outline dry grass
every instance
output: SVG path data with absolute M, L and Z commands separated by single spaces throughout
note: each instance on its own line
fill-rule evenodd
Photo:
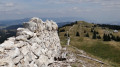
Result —
M 78 24 L 75 24 L 73 28 L 71 29 L 69 33 L 70 35 L 71 40 L 70 45 L 74 46 L 78 48 L 86 51 L 87 53 L 88 51 L 88 54 L 96 58 L 101 59 L 105 62 L 110 63 L 108 64 L 112 64 L 110 65 L 114 67 L 119 67 L 120 62 L 119 58 L 120 60 L 120 42 L 111 41 L 109 42 L 105 42 L 101 40 L 103 39 L 98 40 L 98 39 L 93 40 L 95 39 L 92 39 L 92 33 L 90 32 L 91 30 L 91 26 L 92 28 L 93 24 L 91 24 L 84 22 L 78 22 Z M 71 26 L 67 26 L 61 29 L 65 29 L 65 32 L 60 32 L 60 34 L 61 44 L 64 45 L 66 44 L 66 37 L 64 37 L 64 35 L 66 32 L 67 31 L 71 28 L 69 27 L 73 27 Z M 98 31 L 100 36 L 102 37 L 104 33 L 104 29 L 103 29 L 100 27 L 96 27 L 95 30 Z M 84 31 L 85 30 L 89 33 L 90 37 L 88 38 L 89 37 L 84 37 L 85 34 Z M 77 31 L 80 33 L 80 37 L 76 37 L 75 35 Z M 98 48 L 98 51 L 97 52 L 93 52 L 95 51 L 91 49 L 95 48 L 94 49 L 96 48 L 96 51 Z M 120 31 L 119 33 L 114 33 L 114 35 L 120 35 Z M 110 57 L 105 57 L 105 55 L 108 56 Z M 85 26 L 89 26 L 90 27 L 85 27 Z M 107 47 L 106 45 L 107 43 Z M 74 51 L 73 49 L 72 51 Z M 103 53 L 103 57 L 102 55 Z

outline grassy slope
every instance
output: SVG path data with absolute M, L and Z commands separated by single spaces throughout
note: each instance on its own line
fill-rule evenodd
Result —
M 74 46 L 87 52 L 93 55 L 101 58 L 107 61 L 112 62 L 111 64 L 116 67 L 120 64 L 120 42 L 111 41 L 107 42 L 102 41 L 102 39 L 92 39 L 92 33 L 90 32 L 92 27 L 94 24 L 87 23 L 82 21 L 79 21 L 78 23 L 74 25 L 74 27 L 70 30 L 69 35 L 70 33 L 71 40 L 70 45 Z M 60 32 L 60 34 L 61 44 L 64 45 L 66 44 L 66 37 L 64 37 L 64 35 L 66 32 L 67 31 L 68 31 L 71 26 L 67 26 L 60 29 L 65 29 L 65 32 Z M 100 27 L 96 27 L 95 30 L 98 31 L 100 36 L 102 37 L 104 33 L 104 29 L 103 29 Z M 89 33 L 90 37 L 88 38 L 89 37 L 84 37 L 84 36 L 86 33 L 84 33 L 84 30 L 88 32 L 87 33 Z M 77 31 L 80 33 L 80 37 L 76 37 L 75 35 Z M 119 33 L 115 33 L 115 35 L 119 35 L 120 33 L 119 31 Z M 105 29 L 108 30 L 110 29 Z

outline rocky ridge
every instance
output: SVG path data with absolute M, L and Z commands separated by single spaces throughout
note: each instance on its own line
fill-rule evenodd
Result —
M 112 67 L 107 64 L 94 58 L 93 58 L 87 54 L 87 53 L 82 50 L 77 49 L 77 48 L 70 45 L 65 45 L 61 47 L 60 42 L 60 40 L 57 33 L 58 26 L 57 25 L 54 21 L 50 21 L 48 20 L 44 22 L 40 19 L 35 17 L 28 22 L 26 22 L 23 24 L 24 28 L 18 28 L 17 31 L 16 37 L 11 37 L 7 39 L 4 43 L 0 44 L 0 67 Z M 73 28 L 72 26 L 69 30 L 72 28 Z
M 18 28 L 17 31 L 16 37 L 12 37 L 8 38 L 9 39 L 4 42 L 5 43 L 0 44 L 0 67 L 48 67 L 49 64 L 54 62 L 54 59 L 59 57 L 61 52 L 61 47 L 59 38 L 57 32 L 58 27 L 56 23 L 52 21 L 47 20 L 47 21 L 44 22 L 40 19 L 35 17 L 33 18 L 28 22 L 26 22 L 23 24 L 24 28 Z

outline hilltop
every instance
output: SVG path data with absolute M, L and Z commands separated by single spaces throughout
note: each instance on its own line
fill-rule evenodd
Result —
M 61 42 L 62 46 L 65 46 L 67 42 L 67 36 L 71 37 L 70 38 L 70 46 L 72 47 L 76 47 L 77 49 L 85 51 L 87 54 L 88 55 L 94 58 L 101 60 L 106 63 L 113 67 L 119 67 L 120 61 L 120 26 L 114 25 L 98 24 L 89 23 L 84 21 L 76 21 L 76 22 L 69 24 L 62 26 L 64 27 L 59 28 L 59 35 Z M 68 36 L 67 34 L 68 31 Z M 105 67 L 107 66 L 102 66 Z

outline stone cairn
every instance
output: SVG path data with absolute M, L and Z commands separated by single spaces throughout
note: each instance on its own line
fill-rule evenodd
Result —
M 56 23 L 52 21 L 47 20 L 46 22 L 43 22 L 41 19 L 33 17 L 30 21 L 23 24 L 24 28 L 18 28 L 17 31 L 16 37 L 12 37 L 8 38 L 9 39 L 4 42 L 5 43 L 0 44 L 0 67 L 48 67 L 49 64 L 54 62 L 55 61 L 54 59 L 60 56 L 61 50 L 60 40 L 58 36 L 57 31 L 58 27 Z

